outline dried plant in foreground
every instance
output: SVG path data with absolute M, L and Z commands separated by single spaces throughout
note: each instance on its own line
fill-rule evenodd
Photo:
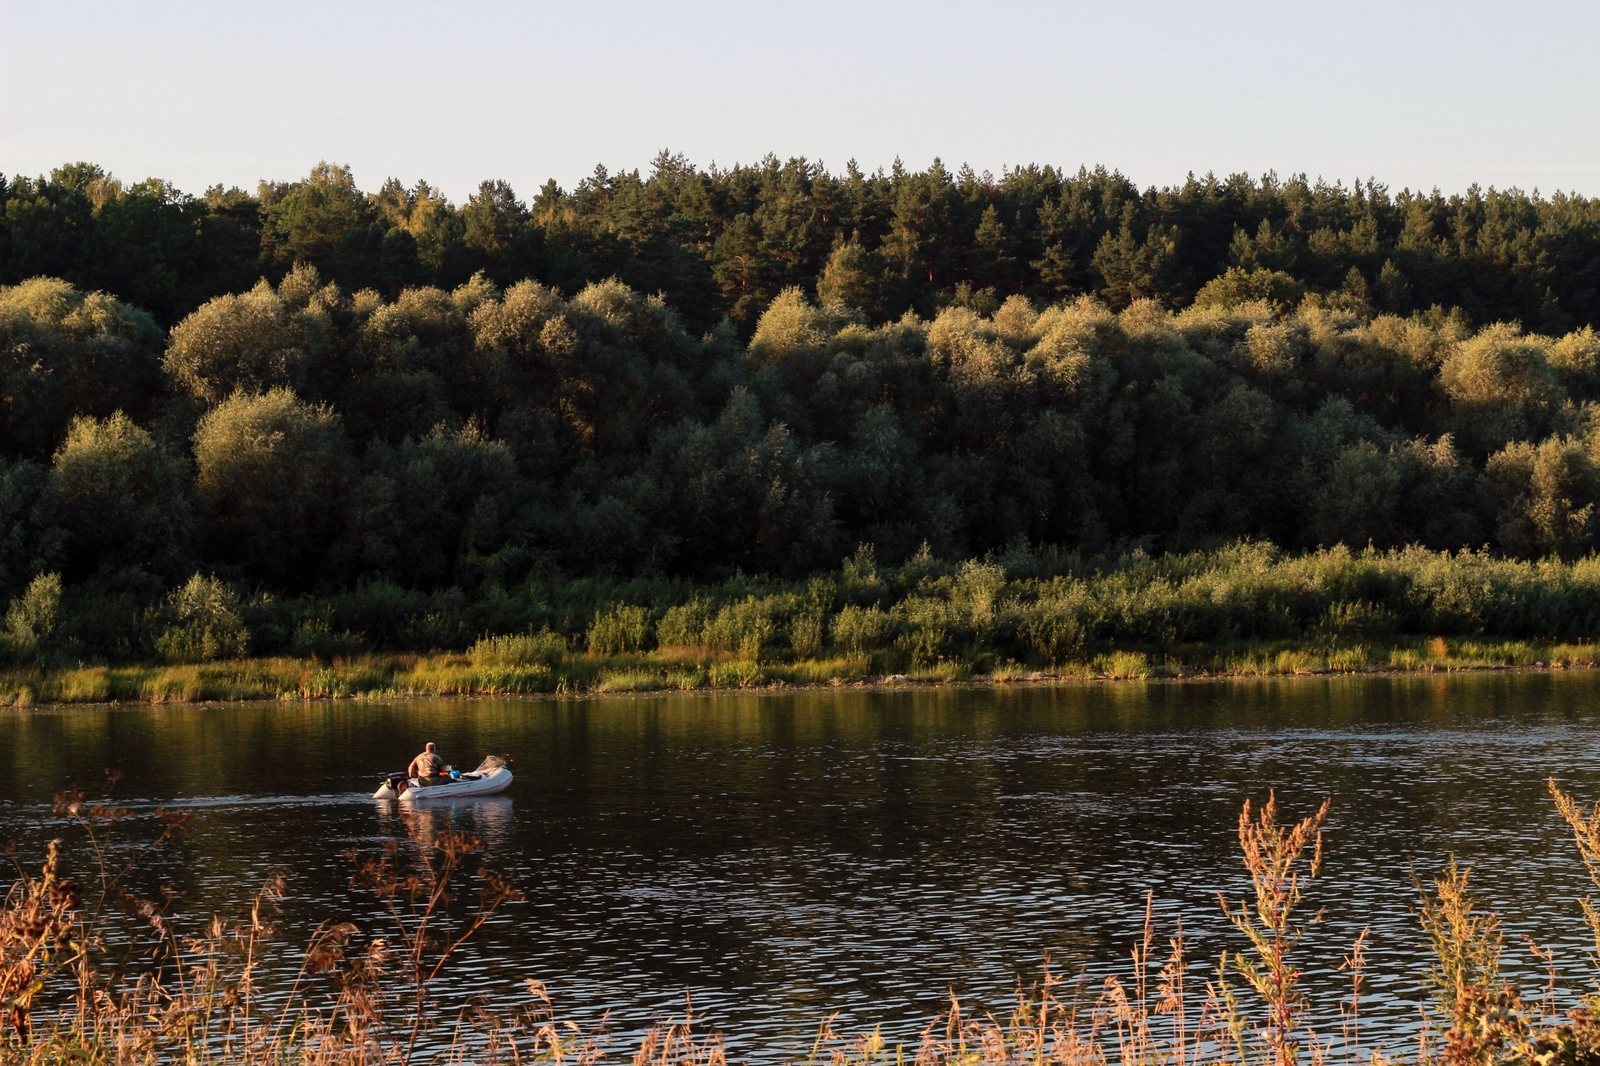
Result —
M 590 1030 L 560 1019 L 543 984 L 529 980 L 521 1007 L 490 998 L 447 1010 L 431 990 L 446 966 L 500 909 L 522 898 L 487 862 L 480 840 L 419 825 L 376 855 L 353 854 L 352 886 L 377 900 L 387 926 L 378 936 L 348 921 L 330 921 L 313 930 L 289 987 L 264 994 L 257 977 L 265 957 L 283 951 L 271 918 L 286 886 L 270 877 L 238 923 L 214 919 L 192 936 L 179 935 L 170 891 L 143 898 L 129 886 L 136 863 L 189 826 L 188 815 L 163 812 L 142 821 L 124 809 L 69 793 L 56 808 L 82 830 L 94 863 L 89 893 L 63 875 L 63 843 L 52 841 L 37 875 L 19 867 L 0 910 L 0 1065 L 189 1063 L 198 1066 L 394 1066 L 417 1063 L 679 1066 L 727 1066 L 728 1047 L 692 1008 L 647 1030 L 630 1053 L 617 1055 L 604 1025 Z M 1276 795 L 1262 805 L 1245 803 L 1238 823 L 1239 847 L 1254 898 L 1222 906 L 1244 947 L 1226 952 L 1211 977 L 1196 976 L 1181 921 L 1162 933 L 1152 897 L 1146 897 L 1142 930 L 1123 969 L 1092 988 L 1085 979 L 1067 980 L 1046 960 L 1040 979 L 1019 989 L 1008 1014 L 971 1013 L 955 996 L 912 1047 L 889 1043 L 879 1029 L 843 1035 L 825 1018 L 803 1066 L 1108 1066 L 1324 1066 L 1336 1058 L 1351 1066 L 1592 1066 L 1600 1061 L 1600 992 L 1558 1016 L 1553 955 L 1533 947 L 1552 975 L 1542 998 L 1531 1001 L 1499 979 L 1503 943 L 1498 920 L 1469 889 L 1470 869 L 1452 860 L 1422 892 L 1419 918 L 1436 958 L 1429 974 L 1447 1031 L 1437 1044 L 1425 1019 L 1412 1052 L 1395 1061 L 1362 1047 L 1360 1020 L 1369 938 L 1364 930 L 1338 964 L 1350 991 L 1333 1009 L 1314 1011 L 1297 948 L 1320 914 L 1304 915 L 1306 886 L 1320 874 L 1327 802 L 1302 819 L 1281 821 Z M 1557 809 L 1574 832 L 1581 856 L 1600 888 L 1600 804 L 1588 813 L 1551 782 Z M 1596 904 L 1579 903 L 1600 950 Z M 1318 1033 L 1311 1019 L 1334 1017 L 1338 1034 Z

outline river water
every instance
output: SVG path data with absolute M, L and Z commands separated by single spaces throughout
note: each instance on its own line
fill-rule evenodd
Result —
M 1047 951 L 1058 970 L 1115 973 L 1138 934 L 1148 893 L 1165 934 L 1181 916 L 1202 970 L 1237 941 L 1216 901 L 1248 891 L 1235 840 L 1241 801 L 1276 791 L 1286 815 L 1303 815 L 1331 797 L 1325 872 L 1308 897 L 1326 916 L 1304 946 L 1310 982 L 1326 992 L 1341 986 L 1336 964 L 1362 927 L 1372 928 L 1365 1031 L 1398 1043 L 1416 1026 L 1426 957 L 1410 881 L 1456 854 L 1507 924 L 1507 971 L 1538 983 L 1524 936 L 1550 949 L 1574 987 L 1585 978 L 1587 936 L 1575 901 L 1588 882 L 1545 790 L 1549 775 L 1588 801 L 1600 796 L 1600 673 L 1529 673 L 1027 688 L 954 688 L 587 700 L 265 704 L 0 711 L 0 835 L 32 866 L 49 836 L 74 837 L 50 808 L 52 795 L 70 786 L 98 792 L 107 767 L 124 774 L 115 794 L 134 812 L 175 805 L 197 813 L 192 832 L 142 869 L 181 890 L 183 915 L 238 914 L 271 871 L 289 875 L 281 936 L 294 945 L 321 919 L 350 917 L 378 930 L 378 904 L 350 883 L 349 848 L 371 853 L 445 825 L 473 831 L 528 900 L 505 909 L 446 974 L 443 993 L 519 1000 L 524 977 L 545 982 L 562 1016 L 592 1022 L 606 1013 L 620 1037 L 682 1011 L 685 994 L 739 1055 L 770 1061 L 802 1051 L 826 1014 L 844 1031 L 882 1026 L 886 1037 L 913 1042 L 955 989 L 972 1005 L 1003 1010 L 1018 981 L 1035 979 Z M 401 767 L 430 738 L 450 762 L 474 766 L 485 753 L 513 754 L 518 778 L 503 798 L 433 805 L 411 816 L 368 798 L 380 772 Z

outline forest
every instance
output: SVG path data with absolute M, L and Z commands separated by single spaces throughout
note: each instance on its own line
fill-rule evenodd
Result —
M 648 173 L 597 171 L 570 192 L 549 181 L 528 201 L 494 181 L 457 206 L 425 182 L 361 191 L 347 168 L 322 163 L 302 180 L 188 195 L 157 179 L 128 185 L 89 163 L 0 182 L 0 582 L 10 655 L 108 661 L 369 648 L 462 648 L 483 635 L 548 625 L 581 642 L 599 613 L 636 601 L 658 619 L 701 596 L 741 599 L 869 560 L 876 574 L 944 572 L 947 585 L 980 563 L 1022 579 L 1085 579 L 1172 553 L 1389 552 L 1389 559 L 1582 560 L 1600 534 L 1600 200 L 1477 189 L 1454 195 L 1239 175 L 1142 190 L 1117 172 L 1023 167 L 996 176 L 944 169 L 833 172 L 803 159 L 705 171 L 664 152 Z M 1588 614 L 1544 627 L 1556 638 L 1584 630 Z M 912 586 L 887 582 L 879 605 L 888 612 Z M 214 638 L 206 618 L 256 618 Z

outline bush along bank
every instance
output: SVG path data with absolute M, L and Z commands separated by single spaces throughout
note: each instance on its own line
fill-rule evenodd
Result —
M 1260 543 L 1241 543 L 1206 553 L 1091 558 L 1019 550 L 981 560 L 943 562 L 923 551 L 898 568 L 881 567 L 864 547 L 835 570 L 800 583 L 742 576 L 711 586 L 658 578 L 622 581 L 539 579 L 471 601 L 457 591 L 418 593 L 376 583 L 335 597 L 283 600 L 241 594 L 216 578 L 199 575 L 130 622 L 125 657 L 84 655 L 83 635 L 108 624 L 106 605 L 75 603 L 52 574 L 36 579 L 5 613 L 0 698 L 10 705 L 33 703 L 613 692 L 895 682 L 1184 677 L 1549 666 L 1584 667 L 1600 664 L 1600 558 L 1520 562 L 1477 552 L 1326 550 L 1294 555 Z

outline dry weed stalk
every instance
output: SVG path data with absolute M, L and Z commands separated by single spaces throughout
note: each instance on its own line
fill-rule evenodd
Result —
M 265 1010 L 256 975 L 275 932 L 271 918 L 286 886 L 270 878 L 239 923 L 214 920 L 192 938 L 176 933 L 170 892 L 144 900 L 126 886 L 135 862 L 188 826 L 187 815 L 160 813 L 151 841 L 124 840 L 112 830 L 138 821 L 127 811 L 74 794 L 61 797 L 57 809 L 83 828 L 96 861 L 95 900 L 63 876 L 62 844 L 53 841 L 37 876 L 20 867 L 0 907 L 0 1066 L 35 1066 L 67 1062 L 111 1066 L 176 1062 L 222 1066 L 397 1066 L 418 1062 L 595 1066 L 609 1059 L 607 1033 L 558 1020 L 544 985 L 529 981 L 530 1005 L 502 1017 L 489 1002 L 469 1004 L 448 1025 L 430 990 L 451 957 L 518 893 L 484 862 L 482 843 L 467 834 L 418 832 L 415 849 L 392 843 L 379 856 L 358 856 L 352 884 L 375 894 L 388 916 L 389 936 L 364 939 L 352 922 L 328 922 L 314 931 L 290 988 Z M 1281 825 L 1275 795 L 1261 807 L 1243 806 L 1238 839 L 1255 900 L 1223 908 L 1248 945 L 1247 952 L 1223 954 L 1217 980 L 1196 988 L 1181 922 L 1162 941 L 1151 896 L 1127 968 L 1089 995 L 1082 980 L 1067 984 L 1046 959 L 1041 979 L 1018 992 L 1008 1016 L 969 1015 L 956 997 L 911 1051 L 888 1043 L 877 1028 L 850 1040 L 823 1021 L 805 1066 L 994 1066 L 1267 1066 L 1323 1066 L 1338 1045 L 1313 1031 L 1295 949 L 1316 917 L 1301 918 L 1306 884 L 1320 873 L 1326 802 L 1308 818 Z M 1451 1023 L 1440 1047 L 1425 1014 L 1412 1062 L 1417 1066 L 1589 1066 L 1600 1061 L 1600 996 L 1557 1018 L 1553 955 L 1534 947 L 1550 976 L 1541 1000 L 1529 1003 L 1514 986 L 1496 987 L 1503 944 L 1497 916 L 1481 908 L 1469 887 L 1470 870 L 1452 861 L 1423 893 L 1418 915 L 1436 954 L 1431 975 Z M 645 1033 L 631 1058 L 633 1066 L 728 1066 L 721 1035 L 705 1030 L 690 1001 L 681 1020 L 671 1019 Z M 1392 1061 L 1362 1048 L 1360 1022 L 1369 935 L 1363 930 L 1340 965 L 1351 985 L 1338 1006 L 1345 1062 L 1391 1066 Z M 1551 783 L 1551 792 L 1600 888 L 1600 804 L 1589 814 Z M 1264 1013 L 1236 995 L 1229 978 L 1242 978 Z M 1596 905 L 1585 899 L 1583 912 L 1600 944 Z
M 61 840 L 51 840 L 40 876 L 34 879 L 18 866 L 18 877 L 6 895 L 0 921 L 0 1024 L 8 1027 L 18 1041 L 27 1043 L 32 1037 L 32 1012 L 35 998 L 46 988 L 48 972 L 63 965 L 71 965 L 83 952 L 83 944 L 74 938 L 81 899 L 77 884 L 60 877 Z
M 1448 1066 L 1585 1066 L 1600 1060 L 1600 995 L 1592 993 L 1562 1018 L 1556 1015 L 1557 989 L 1553 953 L 1529 941 L 1530 950 L 1545 968 L 1546 982 L 1541 1000 L 1529 1002 L 1513 984 L 1496 986 L 1503 941 L 1497 915 L 1477 909 L 1477 901 L 1468 890 L 1469 869 L 1458 867 L 1453 859 L 1434 883 L 1433 895 L 1425 894 L 1421 920 L 1433 943 L 1436 961 L 1431 975 L 1452 1019 L 1440 1054 L 1425 1043 L 1418 1052 L 1418 1063 Z M 1587 812 L 1551 778 L 1548 787 L 1558 812 L 1571 829 L 1592 883 L 1600 888 L 1600 802 Z M 1600 966 L 1600 912 L 1590 896 L 1578 900 L 1595 944 L 1594 961 Z
M 1191 1022 L 1186 943 L 1181 922 L 1167 942 L 1166 957 L 1154 974 L 1154 997 L 1151 982 L 1155 942 L 1154 893 L 1147 894 L 1142 935 L 1131 951 L 1132 995 L 1116 975 L 1107 979 L 1097 1010 L 1096 1026 L 1090 1035 L 1097 1037 L 1106 1022 L 1115 1034 L 1115 1048 L 1120 1066 L 1136 1066 L 1156 1060 L 1176 1066 L 1196 1066 L 1205 1061 L 1209 1049 L 1217 1046 L 1223 1014 L 1214 986 L 1208 986 L 1197 1017 Z
M 385 964 L 392 959 L 398 963 L 403 983 L 409 988 L 411 1000 L 403 1047 L 396 1045 L 391 1048 L 408 1061 L 429 1022 L 428 999 L 431 987 L 453 955 L 489 921 L 502 905 L 525 898 L 501 875 L 482 861 L 483 842 L 469 833 L 447 830 L 433 833 L 429 845 L 419 850 L 415 867 L 408 869 L 396 841 L 391 840 L 381 855 L 364 859 L 353 849 L 346 855 L 359 865 L 350 883 L 368 890 L 378 898 L 391 920 L 399 950 L 391 952 L 385 941 L 375 941 L 364 958 L 346 971 L 346 1013 L 354 1029 L 365 1035 L 377 1032 L 384 1017 L 381 975 Z M 461 880 L 469 876 L 478 880 L 477 904 L 458 927 L 451 929 L 449 905 Z
M 601 1058 L 604 1035 L 557 1024 L 542 985 L 529 983 L 535 1005 L 504 1020 L 477 1006 L 462 1012 L 445 1046 L 421 1050 L 422 1035 L 435 1024 L 428 992 L 451 956 L 504 904 L 522 897 L 483 861 L 481 841 L 461 833 L 424 833 L 412 862 L 393 845 L 379 858 L 360 861 L 353 882 L 377 894 L 392 919 L 397 950 L 380 938 L 355 948 L 356 925 L 327 922 L 314 931 L 291 986 L 271 1011 L 262 1011 L 257 976 L 265 945 L 275 932 L 270 918 L 286 888 L 282 876 L 272 876 L 253 900 L 246 920 L 233 924 L 216 917 L 195 936 L 180 936 L 168 913 L 177 897 L 167 889 L 145 899 L 126 886 L 138 863 L 192 823 L 187 813 L 156 811 L 156 832 L 143 842 L 123 841 L 116 828 L 138 822 L 131 811 L 72 792 L 56 798 L 55 810 L 81 829 L 93 856 L 95 899 L 62 875 L 62 842 L 52 841 L 39 876 L 20 868 L 0 907 L 0 1066 L 65 1062 L 119 1064 L 175 1062 L 253 1065 L 348 1066 L 433 1060 L 487 1063 L 553 1062 L 587 1066 Z M 468 880 L 477 886 L 468 906 L 452 908 L 454 896 Z M 332 981 L 331 1006 L 314 1006 L 327 981 Z
M 1453 856 L 1434 882 L 1431 893 L 1413 878 L 1422 900 L 1418 915 L 1420 923 L 1429 937 L 1434 959 L 1428 973 L 1441 1012 L 1447 1017 L 1453 1016 L 1457 1004 L 1471 987 L 1492 988 L 1497 980 L 1503 951 L 1503 939 L 1497 914 L 1481 910 L 1469 886 L 1471 868 L 1460 866 Z
M 695 1017 L 691 999 L 686 999 L 686 1010 L 682 1020 L 670 1019 L 663 1024 L 653 1027 L 645 1033 L 638 1050 L 632 1058 L 633 1066 L 727 1066 L 727 1059 L 722 1039 L 719 1033 L 697 1034 L 694 1029 Z
M 1600 800 L 1586 813 L 1574 798 L 1560 789 L 1553 777 L 1546 782 L 1558 812 L 1573 832 L 1576 845 L 1592 883 L 1600 889 Z M 1600 969 L 1600 912 L 1592 897 L 1586 896 L 1579 900 L 1595 945 L 1592 961 Z
M 1364 928 L 1353 944 L 1350 954 L 1341 959 L 1340 971 L 1350 974 L 1351 994 L 1348 1000 L 1340 1004 L 1341 1028 L 1347 1062 L 1360 1062 L 1361 1043 L 1360 1038 L 1360 1004 L 1366 981 L 1366 950 L 1370 935 L 1370 928 Z
M 1157 948 L 1158 938 L 1152 897 L 1147 897 L 1142 935 L 1131 951 L 1132 970 L 1125 977 L 1109 976 L 1091 1005 L 1083 1009 L 1083 981 L 1072 983 L 1070 1000 L 1063 996 L 1064 981 L 1046 959 L 1042 977 L 1030 987 L 1019 986 L 1011 1012 L 1003 1021 L 990 1015 L 968 1017 L 954 994 L 949 1009 L 924 1033 L 913 1058 L 916 1066 L 1149 1066 L 1203 1066 L 1224 1061 L 1227 1046 L 1224 1008 L 1213 984 L 1197 995 L 1188 982 L 1187 942 L 1180 926 L 1166 941 L 1164 956 Z M 886 1046 L 877 1031 L 832 1053 L 834 1066 L 864 1066 L 886 1058 Z
M 1321 1046 L 1313 1032 L 1301 1033 L 1302 1019 L 1309 1002 L 1299 983 L 1303 973 L 1289 958 L 1305 932 L 1295 913 L 1304 895 L 1304 883 L 1320 875 L 1323 841 L 1321 830 L 1331 805 L 1326 799 L 1315 813 L 1288 827 L 1279 823 L 1275 792 L 1253 817 L 1253 803 L 1245 801 L 1238 823 L 1238 838 L 1244 862 L 1254 890 L 1254 905 L 1242 902 L 1235 908 L 1218 896 L 1230 921 L 1250 942 L 1250 953 L 1225 953 L 1220 967 L 1224 998 L 1233 1021 L 1231 1031 L 1241 1061 L 1249 1061 L 1244 1025 L 1226 981 L 1230 972 L 1244 979 L 1267 1008 L 1266 1025 L 1256 1027 L 1255 1037 L 1269 1049 L 1269 1066 L 1292 1066 L 1300 1051 L 1302 1036 L 1309 1037 L 1314 1054 L 1320 1054 Z M 1309 920 L 1314 923 L 1320 919 L 1320 912 Z

